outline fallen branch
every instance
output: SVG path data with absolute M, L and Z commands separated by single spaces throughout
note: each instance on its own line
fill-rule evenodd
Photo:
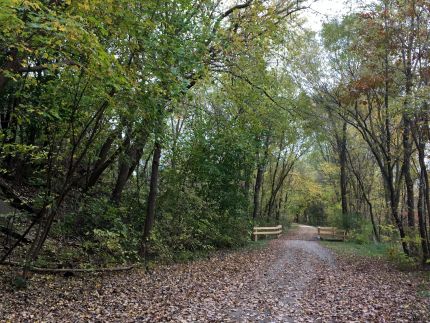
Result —
M 29 212 L 29 213 L 33 214 L 37 214 L 40 210 L 35 209 L 25 198 L 2 178 L 0 178 L 0 188 L 8 199 L 10 199 L 9 204 L 13 207 L 20 210 Z
M 0 232 L 4 234 L 9 237 L 11 237 L 17 240 L 21 240 L 22 242 L 26 244 L 31 243 L 31 241 L 27 239 L 20 234 L 16 232 L 15 232 L 8 228 L 3 226 L 0 226 Z
M 1 265 L 17 267 L 24 267 L 28 270 L 35 273 L 50 273 L 54 274 L 63 273 L 88 273 L 107 272 L 111 272 L 128 271 L 134 268 L 134 265 L 128 266 L 119 267 L 103 268 L 44 268 L 31 266 L 27 266 L 22 263 L 11 261 L 6 261 L 0 264 Z

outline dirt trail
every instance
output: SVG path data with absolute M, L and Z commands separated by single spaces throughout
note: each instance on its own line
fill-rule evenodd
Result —
M 392 322 L 397 321 L 430 321 L 430 299 L 418 295 L 424 281 L 409 274 L 395 270 L 383 263 L 336 257 L 316 241 L 316 229 L 308 226 L 295 226 L 283 238 L 271 240 L 267 247 L 257 250 L 245 250 L 218 254 L 206 260 L 158 267 L 150 274 L 138 269 L 128 273 L 104 275 L 83 275 L 70 278 L 35 275 L 26 290 L 15 291 L 10 288 L 11 273 L 0 271 L 0 321 L 23 322 L 43 321 L 48 322 L 273 322 L 329 322 L 362 321 Z
M 299 240 L 310 241 L 314 241 L 318 240 L 317 237 L 317 228 L 312 226 L 304 225 L 299 225 L 293 224 L 293 226 L 292 227 L 284 237 L 284 239 L 291 240 Z
M 239 304 L 240 308 L 232 312 L 232 319 L 237 321 L 284 322 L 293 322 L 303 315 L 299 302 L 305 290 L 312 280 L 317 278 L 316 268 L 323 266 L 328 267 L 334 266 L 334 260 L 333 256 L 329 251 L 318 244 L 317 239 L 317 231 L 315 227 L 300 225 L 296 225 L 290 230 L 287 235 L 275 242 L 277 251 L 275 260 L 267 272 L 262 275 L 257 274 L 258 278 L 256 280 L 259 282 L 252 291 L 242 298 L 242 302 Z M 249 304 L 255 305 L 257 299 L 259 307 L 250 309 Z M 262 306 L 261 303 L 268 303 Z M 264 311 L 260 310 L 264 307 Z

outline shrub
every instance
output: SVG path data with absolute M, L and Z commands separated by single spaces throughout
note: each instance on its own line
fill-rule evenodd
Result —
M 401 270 L 409 270 L 415 268 L 417 263 L 416 259 L 407 255 L 402 251 L 399 249 L 398 245 L 392 245 L 387 251 L 387 256 L 389 260 L 395 263 L 397 267 Z
M 369 243 L 373 241 L 373 229 L 372 224 L 364 221 L 362 221 L 358 227 L 352 230 L 350 236 L 352 240 L 359 244 L 365 244 Z
M 242 209 L 232 208 L 225 209 L 215 201 L 202 196 L 202 192 L 191 187 L 187 187 L 178 180 L 177 182 L 166 183 L 165 190 L 160 196 L 156 220 L 151 238 L 151 250 L 152 256 L 158 255 L 162 260 L 171 260 L 177 258 L 190 258 L 189 252 L 196 253 L 212 251 L 217 248 L 229 248 L 242 245 L 248 241 L 250 236 L 250 224 Z

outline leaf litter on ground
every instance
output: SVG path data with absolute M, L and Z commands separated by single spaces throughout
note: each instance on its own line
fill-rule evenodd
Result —
M 11 270 L 3 267 L 1 273 L 1 295 L 0 320 L 15 322 L 42 321 L 51 322 L 99 322 L 103 321 L 174 322 L 337 322 L 352 321 L 403 322 L 413 321 L 422 322 L 430 321 L 430 299 L 419 290 L 430 290 L 428 279 L 419 273 L 403 272 L 380 260 L 343 255 L 336 257 L 328 250 L 312 240 L 312 236 L 306 233 L 307 228 L 298 228 L 299 232 L 270 242 L 264 248 L 218 253 L 208 259 L 156 267 L 150 274 L 142 269 L 134 269 L 130 272 L 102 274 L 84 274 L 68 278 L 50 275 L 33 275 L 26 289 L 14 290 L 10 284 Z

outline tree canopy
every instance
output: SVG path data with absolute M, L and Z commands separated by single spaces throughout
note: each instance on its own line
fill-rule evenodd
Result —
M 0 228 L 5 241 L 0 260 L 30 265 L 60 262 L 76 265 L 100 266 L 158 259 L 167 261 L 191 257 L 198 252 L 244 245 L 249 239 L 254 225 L 300 222 L 316 225 L 334 225 L 348 230 L 355 241 L 392 242 L 393 251 L 426 263 L 430 257 L 429 114 L 429 3 L 417 0 L 374 0 L 339 19 L 326 22 L 319 34 L 306 29 L 304 12 L 309 4 L 306 0 L 256 1 L 169 0 L 165 1 L 110 0 L 106 1 L 4 0 L 0 5 L 0 173 L 1 199 L 12 206 L 12 212 L 1 213 Z

